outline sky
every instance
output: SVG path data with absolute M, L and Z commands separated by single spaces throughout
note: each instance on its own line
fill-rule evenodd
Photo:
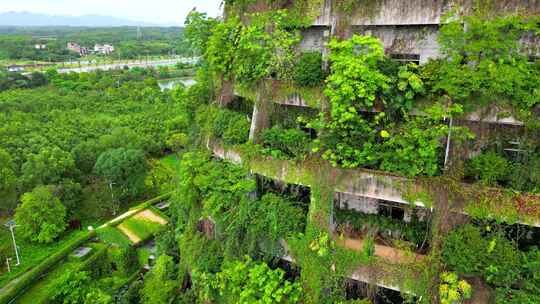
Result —
M 75 16 L 93 14 L 111 16 L 158 24 L 174 24 L 179 25 L 183 24 L 185 16 L 195 7 L 200 11 L 205 12 L 214 17 L 220 14 L 220 5 L 223 0 L 0 0 L 0 12 L 15 11 L 17 12 L 24 11 L 35 13 L 41 13 L 53 15 L 71 15 Z

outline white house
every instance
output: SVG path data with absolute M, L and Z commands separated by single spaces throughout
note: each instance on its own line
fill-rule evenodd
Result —
M 108 55 L 112 53 L 115 49 L 113 45 L 106 44 L 102 45 L 100 44 L 96 44 L 94 47 L 94 53 L 102 54 L 104 55 Z

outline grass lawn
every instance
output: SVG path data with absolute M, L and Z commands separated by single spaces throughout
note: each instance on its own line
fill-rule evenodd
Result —
M 17 267 L 13 267 L 11 272 L 0 272 L 0 287 L 2 287 L 18 275 L 28 270 L 59 250 L 59 248 L 63 248 L 66 244 L 85 234 L 87 231 L 81 230 L 69 231 L 65 233 L 57 240 L 49 244 L 40 244 L 31 242 L 22 238 L 22 236 L 18 235 L 15 228 L 15 234 L 21 261 L 21 265 Z M 11 244 L 11 236 L 7 233 L 2 233 L 0 240 L 2 243 L 7 242 L 7 244 Z M 12 263 L 15 263 L 15 254 L 12 250 Z M 2 265 L 4 265 L 1 269 L 5 271 L 5 261 L 2 261 Z M 0 229 L 8 230 L 2 226 Z
M 124 221 L 122 225 L 138 236 L 142 241 L 149 239 L 150 237 L 164 228 L 164 226 L 158 223 L 154 222 L 148 220 L 131 217 Z
M 99 239 L 105 243 L 114 244 L 118 245 L 122 247 L 126 247 L 132 245 L 132 242 L 120 231 L 117 228 L 113 227 L 105 227 L 97 230 L 97 234 Z

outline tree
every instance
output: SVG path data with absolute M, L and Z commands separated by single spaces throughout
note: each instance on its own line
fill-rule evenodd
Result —
M 16 210 L 15 217 L 16 221 L 20 226 L 19 230 L 25 238 L 42 243 L 48 243 L 53 241 L 59 234 L 65 230 L 66 226 L 65 222 L 66 214 L 66 210 L 57 197 L 55 197 L 51 188 L 46 186 L 38 186 L 32 192 L 24 194 L 21 199 L 22 203 Z
M 16 201 L 16 190 L 17 180 L 15 172 L 15 166 L 10 155 L 4 150 L 0 149 L 0 197 L 1 201 L 0 206 L 0 211 L 8 211 L 15 207 Z
M 133 198 L 138 196 L 144 189 L 144 184 L 145 176 L 148 170 L 145 156 L 142 150 L 127 149 L 123 148 L 119 148 L 106 151 L 100 155 L 94 168 L 94 172 L 103 178 L 108 182 L 120 187 L 122 196 L 127 196 Z
M 58 196 L 62 203 L 66 208 L 68 212 L 72 215 L 76 211 L 77 211 L 83 198 L 83 190 L 81 184 L 71 179 L 63 179 L 58 185 L 55 190 L 55 194 Z
M 173 229 L 169 229 L 162 232 L 156 236 L 156 241 L 157 253 L 160 255 L 168 255 L 178 260 L 179 258 L 179 254 L 178 241 L 176 237 L 175 231 Z
M 116 265 L 116 269 L 121 273 L 127 276 L 132 275 L 139 267 L 139 263 L 136 250 L 131 246 L 123 248 L 119 248 L 111 252 L 111 256 L 112 262 Z
M 99 155 L 103 150 L 97 141 L 93 140 L 89 140 L 80 143 L 75 146 L 72 150 L 72 154 L 74 158 L 77 168 L 84 173 L 91 173 L 97 159 Z
M 103 149 L 128 148 L 129 149 L 140 149 L 142 146 L 141 138 L 136 132 L 129 128 L 123 127 L 119 127 L 121 128 L 116 128 L 109 134 L 101 136 L 99 140 L 99 146 Z
M 44 74 L 39 72 L 33 72 L 30 77 L 30 87 L 37 87 L 42 86 L 47 84 L 47 80 Z
M 178 282 L 176 280 L 176 272 L 175 270 L 176 266 L 171 256 L 163 255 L 158 258 L 154 267 L 144 278 L 144 285 L 141 291 L 141 299 L 143 304 L 168 304 L 175 298 L 176 291 L 179 286 Z
M 218 24 L 217 20 L 213 18 L 209 18 L 206 13 L 200 13 L 194 10 L 187 15 L 184 25 L 185 25 L 184 35 L 186 39 L 190 44 L 193 51 L 197 54 L 202 54 L 206 49 L 207 44 L 212 34 L 213 28 Z
M 30 155 L 22 167 L 22 178 L 23 183 L 28 190 L 38 185 L 43 185 L 56 184 L 63 178 L 72 176 L 74 172 L 76 172 L 75 162 L 71 154 L 57 147 L 42 147 L 39 152 L 40 153 Z

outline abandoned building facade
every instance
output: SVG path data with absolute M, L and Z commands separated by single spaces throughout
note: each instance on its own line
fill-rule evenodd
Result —
M 503 200 L 505 190 L 497 187 L 473 185 L 464 179 L 452 185 L 443 175 L 435 178 L 407 177 L 388 172 L 363 168 L 341 168 L 314 156 L 318 160 L 281 160 L 266 156 L 252 156 L 248 159 L 238 148 L 224 145 L 217 139 L 210 139 L 207 144 L 215 157 L 239 164 L 248 165 L 252 173 L 259 178 L 269 180 L 281 187 L 294 186 L 311 190 L 311 205 L 330 196 L 331 204 L 326 220 L 327 229 L 340 245 L 359 251 L 364 247 L 363 236 L 349 232 L 343 218 L 375 216 L 408 223 L 436 218 L 440 219 L 431 233 L 446 234 L 455 227 L 472 219 L 465 205 L 471 200 L 465 195 L 454 195 L 449 188 L 471 189 L 477 204 L 493 201 L 484 208 L 495 218 L 505 218 L 499 211 L 499 199 Z M 376 37 L 381 41 L 386 56 L 399 63 L 423 65 L 442 56 L 438 36 L 446 15 L 454 9 L 463 14 L 472 11 L 476 1 L 426 0 L 401 1 L 397 0 L 359 1 L 352 11 L 344 12 L 336 9 L 336 0 L 323 0 L 311 25 L 302 29 L 298 52 L 322 52 L 323 65 L 328 70 L 329 42 L 333 39 L 347 39 L 355 35 Z M 219 101 L 220 107 L 231 108 L 231 104 L 242 102 L 253 105 L 249 140 L 256 144 L 260 143 L 260 135 L 276 123 L 275 112 L 294 116 L 302 112 L 323 113 L 329 106 L 322 88 L 313 88 L 318 94 L 307 94 L 278 80 L 271 79 L 251 90 L 247 90 L 230 79 L 222 80 Z M 449 126 L 466 126 L 476 138 L 456 146 L 450 133 L 443 140 L 443 168 L 449 168 L 457 161 L 465 161 L 477 155 L 497 136 L 502 135 L 501 150 L 510 155 L 521 152 L 519 135 L 525 129 L 524 122 L 505 109 L 493 104 L 444 121 Z M 400 282 L 403 278 L 385 270 L 374 271 L 361 267 L 348 275 L 352 280 L 375 285 L 380 288 L 408 293 Z M 373 253 L 399 268 L 399 263 L 407 261 L 420 262 L 431 254 L 429 246 L 418 246 L 411 256 L 391 244 L 376 243 Z M 493 10 L 502 15 L 540 12 L 540 2 L 534 0 L 510 1 L 491 1 Z M 521 216 L 518 205 L 522 197 L 538 205 L 540 197 L 532 194 L 521 193 L 512 195 L 505 204 L 516 210 L 516 218 L 508 224 L 540 228 L 540 217 Z M 540 42 L 537 35 L 521 37 L 521 44 L 533 64 L 540 54 Z M 476 292 L 469 303 L 485 303 Z M 484 283 L 473 281 L 473 289 L 484 289 Z M 384 111 L 376 106 L 365 111 L 372 114 Z M 399 231 L 388 230 L 381 233 L 399 237 Z M 237 12 L 225 6 L 228 18 Z M 420 110 L 412 109 L 410 115 L 423 115 Z M 286 254 L 285 259 L 294 260 Z

